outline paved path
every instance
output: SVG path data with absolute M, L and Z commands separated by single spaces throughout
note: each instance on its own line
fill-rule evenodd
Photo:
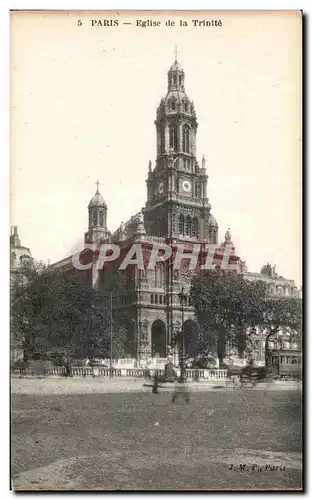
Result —
M 125 392 L 151 392 L 151 388 L 152 382 L 143 379 L 131 378 L 115 378 L 111 379 L 102 377 L 95 378 L 89 377 L 76 377 L 70 378 L 56 377 L 36 378 L 32 377 L 19 379 L 18 377 L 11 378 L 11 390 L 13 394 L 31 394 L 35 395 L 54 394 L 75 394 L 79 393 L 83 394 Z M 227 391 L 239 390 L 231 385 L 225 386 L 225 382 L 208 382 L 203 381 L 188 383 L 188 389 L 192 392 L 198 392 L 216 390 Z M 255 386 L 245 386 L 251 390 L 297 390 L 301 387 L 295 382 L 286 382 L 282 383 L 260 383 Z M 159 392 L 169 391 L 173 390 L 169 383 L 167 387 L 162 387 Z

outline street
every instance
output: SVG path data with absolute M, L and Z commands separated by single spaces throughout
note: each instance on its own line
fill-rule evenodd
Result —
M 300 489 L 302 485 L 301 442 L 301 393 L 296 391 L 254 391 L 245 389 L 234 391 L 193 392 L 189 405 L 181 399 L 172 405 L 170 392 L 155 395 L 146 392 L 52 395 L 41 395 L 12 394 L 12 480 L 14 489 L 134 489 L 138 490 L 189 489 Z

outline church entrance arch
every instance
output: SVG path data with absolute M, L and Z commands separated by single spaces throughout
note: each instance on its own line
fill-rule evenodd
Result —
M 164 322 L 160 320 L 155 320 L 152 325 L 151 333 L 152 351 L 152 357 L 159 355 L 160 358 L 166 357 L 166 327 Z
M 185 353 L 187 356 L 194 357 L 196 356 L 198 348 L 198 338 L 197 327 L 196 323 L 192 320 L 188 320 L 184 322 L 184 333 L 185 349 Z

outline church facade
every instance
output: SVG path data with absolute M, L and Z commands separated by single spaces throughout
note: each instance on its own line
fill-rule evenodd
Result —
M 111 265 L 100 270 L 93 264 L 88 275 L 94 286 L 113 293 L 113 306 L 116 315 L 121 308 L 126 311 L 128 336 L 128 355 L 137 358 L 138 364 L 146 362 L 148 358 L 158 356 L 164 359 L 170 352 L 170 345 L 183 326 L 186 340 L 186 352 L 191 355 L 197 351 L 198 334 L 194 310 L 190 302 L 189 291 L 192 277 L 198 269 L 190 270 L 188 262 L 182 261 L 179 269 L 174 269 L 171 258 L 148 270 L 148 262 L 153 246 L 170 245 L 175 256 L 179 245 L 183 245 L 187 253 L 199 247 L 199 260 L 205 257 L 205 244 L 215 244 L 214 263 L 221 263 L 225 248 L 229 248 L 230 262 L 239 266 L 240 272 L 245 274 L 247 279 L 255 279 L 247 270 L 245 265 L 236 254 L 229 230 L 219 245 L 218 223 L 212 214 L 207 192 L 208 178 L 205 158 L 198 162 L 196 150 L 196 138 L 198 126 L 194 103 L 189 99 L 185 89 L 185 73 L 176 59 L 167 74 L 167 92 L 157 108 L 155 121 L 157 153 L 154 165 L 149 161 L 146 183 L 147 195 L 145 206 L 112 234 L 107 228 L 108 207 L 98 187 L 88 206 L 88 229 L 84 238 L 85 244 L 93 244 L 98 248 L 105 242 L 115 243 L 120 249 L 120 257 Z M 141 247 L 145 267 L 129 266 L 124 270 L 119 269 L 121 260 L 134 243 Z M 73 270 L 73 259 L 70 257 L 53 265 L 53 269 Z
M 172 262 L 160 263 L 153 269 L 147 269 L 147 264 L 152 247 L 156 245 L 170 245 L 174 255 L 178 246 L 183 244 L 188 252 L 192 252 L 194 245 L 218 244 L 218 223 L 212 214 L 207 192 L 208 177 L 205 158 L 198 162 L 196 151 L 196 139 L 198 124 L 194 104 L 187 95 L 185 88 L 185 73 L 176 59 L 167 73 L 167 94 L 161 100 L 156 112 L 156 133 L 157 153 L 154 165 L 149 161 L 146 183 L 147 189 L 146 205 L 113 233 L 107 230 L 107 218 L 108 208 L 98 187 L 88 206 L 88 229 L 84 238 L 85 244 L 101 245 L 106 242 L 112 242 L 120 247 L 122 256 L 134 244 L 140 244 L 143 249 L 145 266 L 144 270 L 129 266 L 127 270 L 117 272 L 118 260 L 109 269 L 99 270 L 93 265 L 90 274 L 92 285 L 113 290 L 115 310 L 125 307 L 129 321 L 127 328 L 129 333 L 128 354 L 136 357 L 139 362 L 158 355 L 162 357 L 168 356 L 170 343 L 181 329 L 183 315 L 186 343 L 186 350 L 190 353 L 196 350 L 197 338 L 197 331 L 193 308 L 190 303 L 189 294 L 190 283 L 195 270 L 189 270 L 188 262 L 182 262 L 180 269 L 173 269 Z M 215 262 L 221 259 L 225 244 L 231 245 L 231 261 L 238 261 L 228 231 L 225 240 L 215 254 Z M 72 269 L 72 257 L 52 265 L 53 268 Z M 179 295 L 183 287 L 185 297 L 182 304 Z M 116 273 L 113 278 L 108 279 L 108 274 Z M 112 286 L 113 281 L 118 282 L 118 286 Z

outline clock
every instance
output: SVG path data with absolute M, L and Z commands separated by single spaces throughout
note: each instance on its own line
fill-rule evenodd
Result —
M 164 189 L 164 186 L 162 182 L 159 184 L 158 190 L 159 194 L 162 194 Z
M 188 193 L 191 191 L 191 186 L 190 182 L 185 180 L 184 182 L 183 180 L 182 186 L 184 191 Z

